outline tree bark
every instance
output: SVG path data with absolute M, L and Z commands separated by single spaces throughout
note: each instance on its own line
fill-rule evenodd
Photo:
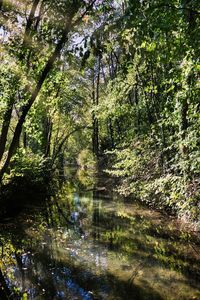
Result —
M 0 162 L 2 158 L 5 150 L 7 139 L 8 132 L 12 115 L 13 105 L 15 101 L 15 100 L 13 97 L 9 102 L 6 109 L 5 114 L 4 112 L 3 122 L 0 139 Z M 23 47 L 25 47 L 27 42 L 28 42 L 28 38 L 30 35 L 31 27 L 33 23 L 35 12 L 39 3 L 40 0 L 34 0 L 30 13 L 28 18 L 24 35 L 23 43 Z M 3 0 L 0 0 L 0 11 L 1 9 L 3 4 Z M 27 64 L 28 66 L 28 62 L 27 60 Z
M 50 156 L 51 144 L 51 140 L 52 132 L 53 124 L 49 116 L 47 119 L 46 129 L 45 144 L 45 157 L 49 157 Z
M 70 31 L 72 26 L 77 26 L 80 22 L 84 16 L 93 6 L 96 0 L 91 1 L 88 5 L 83 13 L 76 19 L 74 23 L 71 23 L 80 6 L 80 2 L 76 0 L 73 0 L 67 16 L 66 17 L 66 21 L 65 26 L 63 30 L 62 35 L 56 46 L 54 51 L 48 60 L 40 76 L 37 84 L 35 88 L 32 92 L 29 100 L 23 108 L 22 113 L 19 119 L 15 128 L 12 140 L 9 148 L 7 157 L 4 164 L 0 170 L 0 182 L 10 163 L 11 158 L 15 154 L 18 144 L 19 146 L 19 141 L 22 130 L 26 117 L 37 97 L 47 76 L 52 69 L 55 61 L 60 55 L 62 49 L 67 40 Z M 33 8 L 32 13 L 35 13 L 35 8 Z M 35 0 L 34 4 L 37 4 L 37 0 Z
M 14 299 L 10 290 L 6 283 L 5 279 L 1 270 L 0 268 L 0 299 L 4 300 L 8 300 L 8 299 L 12 300 Z
M 110 133 L 111 147 L 113 150 L 114 146 L 114 136 L 113 131 L 112 120 L 110 117 L 108 121 L 109 123 L 109 129 Z
M 31 28 L 33 23 L 36 10 L 40 0 L 34 0 L 29 16 L 27 21 L 25 30 L 24 39 L 22 47 L 24 47 L 29 43 L 29 39 L 31 31 Z
M 94 71 L 93 82 L 93 105 L 96 106 L 99 104 L 99 93 L 100 75 L 101 62 L 101 58 L 99 55 L 98 59 L 97 74 L 97 78 L 95 83 L 95 73 Z M 93 144 L 93 152 L 97 157 L 99 154 L 99 124 L 98 119 L 95 114 L 95 111 L 93 114 L 93 136 L 92 140 Z M 96 90 L 96 94 L 95 92 Z
M 54 148 L 54 152 L 52 158 L 52 163 L 53 165 L 58 156 L 60 154 L 63 147 L 69 137 L 74 133 L 83 129 L 88 128 L 89 130 L 89 127 L 85 126 L 80 126 L 82 127 L 78 127 L 73 130 L 69 133 L 65 135 L 58 145 L 57 149 Z
M 12 157 L 15 154 L 22 130 L 23 125 L 25 121 L 27 115 L 29 111 L 36 99 L 40 91 L 45 80 L 52 68 L 54 64 L 54 63 L 59 56 L 62 49 L 64 45 L 67 40 L 68 34 L 71 29 L 72 24 L 72 20 L 77 10 L 76 6 L 74 9 L 73 7 L 70 16 L 68 16 L 62 36 L 60 40 L 56 46 L 54 51 L 53 53 L 49 58 L 41 74 L 38 82 L 35 88 L 32 93 L 30 98 L 26 105 L 23 108 L 22 113 L 15 128 L 14 134 L 9 148 L 7 157 L 5 162 L 3 166 L 0 171 L 0 180 L 1 180 L 9 165 Z
M 0 10 L 2 10 L 3 4 L 3 0 L 0 0 Z
M 188 112 L 188 103 L 186 98 L 185 98 L 182 103 L 181 112 L 181 125 L 182 137 L 184 140 L 185 136 L 185 131 L 187 130 L 188 126 L 187 114 Z
M 7 140 L 7 136 L 9 128 L 12 115 L 13 105 L 15 101 L 13 97 L 9 102 L 3 117 L 3 122 L 1 131 L 0 140 L 0 162 L 2 158 L 5 150 Z

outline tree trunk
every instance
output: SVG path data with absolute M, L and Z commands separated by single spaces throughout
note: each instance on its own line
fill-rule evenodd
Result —
M 49 157 L 50 156 L 51 140 L 52 132 L 53 124 L 49 116 L 47 119 L 46 134 L 46 139 L 45 144 L 46 142 L 45 149 L 45 157 Z
M 15 154 L 22 130 L 23 125 L 25 121 L 27 115 L 29 111 L 36 99 L 38 95 L 45 80 L 52 68 L 54 63 L 59 56 L 62 49 L 67 39 L 68 34 L 71 28 L 72 19 L 76 12 L 74 9 L 65 25 L 65 28 L 63 32 L 62 36 L 55 49 L 53 53 L 50 57 L 45 66 L 41 74 L 38 82 L 28 102 L 24 107 L 21 115 L 15 128 L 14 134 L 9 148 L 7 157 L 5 162 L 3 166 L 0 171 L 0 180 L 1 180 L 9 165 L 12 157 Z
M 188 122 L 187 118 L 188 110 L 188 103 L 186 98 L 185 98 L 182 103 L 181 112 L 181 125 L 182 139 L 186 138 L 185 137 L 185 134 L 188 127 Z
M 88 5 L 83 13 L 77 18 L 72 25 L 72 21 L 79 8 L 80 4 L 78 0 L 73 0 L 67 16 L 66 14 L 66 21 L 65 26 L 63 30 L 62 35 L 56 46 L 54 51 L 48 60 L 40 76 L 37 84 L 31 95 L 29 100 L 25 106 L 15 128 L 12 140 L 9 148 L 8 153 L 6 160 L 4 164 L 0 170 L 0 182 L 9 165 L 12 157 L 15 154 L 22 130 L 23 125 L 25 121 L 27 115 L 38 95 L 46 78 L 53 67 L 54 63 L 59 56 L 63 47 L 67 40 L 70 31 L 72 26 L 77 26 L 80 22 L 84 16 L 94 6 L 95 0 L 91 1 Z M 31 11 L 30 16 L 35 13 L 33 6 Z M 37 7 L 38 0 L 33 1 Z M 30 26 L 28 28 L 33 24 L 29 22 Z
M 9 287 L 8 287 L 2 272 L 0 268 L 0 299 L 5 300 L 10 300 L 8 299 L 12 300 L 14 299 L 10 290 Z
M 63 148 L 68 138 L 74 133 L 83 129 L 87 129 L 85 128 L 91 129 L 90 127 L 84 126 L 80 126 L 82 127 L 78 127 L 73 130 L 69 133 L 64 136 L 62 140 L 58 143 L 57 148 L 55 146 L 54 148 L 52 156 L 52 163 L 53 165 L 56 159 L 57 159 Z
M 2 158 L 5 150 L 7 139 L 8 132 L 11 119 L 12 115 L 13 105 L 15 100 L 13 97 L 8 104 L 6 111 L 4 115 L 3 122 L 0 139 L 0 162 Z M 34 0 L 30 13 L 28 18 L 24 35 L 23 46 L 24 47 L 25 47 L 30 35 L 31 28 L 34 18 L 35 12 L 39 3 L 40 0 Z M 2 7 L 3 1 L 1 0 L 0 1 L 0 10 Z M 28 66 L 29 57 L 27 60 L 27 64 Z M 18 144 L 19 146 L 19 142 L 18 140 Z
M 36 10 L 40 0 L 34 0 L 29 16 L 27 21 L 25 30 L 24 39 L 22 47 L 23 48 L 29 43 L 29 39 L 31 31 L 31 28 L 33 23 Z
M 23 135 L 23 146 L 26 150 L 27 146 L 27 135 L 26 130 L 24 130 Z
M 95 73 L 94 71 L 93 82 L 93 105 L 96 106 L 99 104 L 99 93 L 100 75 L 101 59 L 100 55 L 98 58 L 97 75 L 96 86 L 95 83 Z M 97 157 L 99 154 L 99 123 L 97 118 L 94 112 L 93 114 L 93 152 Z M 96 90 L 96 94 L 95 92 Z
M 12 115 L 13 106 L 14 102 L 14 98 L 11 98 L 9 102 L 6 110 L 3 117 L 3 121 L 1 133 L 0 140 L 0 162 L 2 158 L 5 150 L 7 140 L 7 136 L 9 128 Z
M 3 0 L 0 0 L 0 10 L 2 10 L 3 4 Z
M 111 141 L 111 147 L 113 150 L 114 146 L 114 136 L 113 131 L 112 120 L 110 117 L 108 122 L 109 122 L 110 139 Z

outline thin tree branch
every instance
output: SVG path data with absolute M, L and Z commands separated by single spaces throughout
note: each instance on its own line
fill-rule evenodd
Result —
M 87 128 L 87 129 L 91 129 L 91 127 L 85 126 L 80 126 L 82 127 L 78 127 L 71 131 L 70 133 L 66 134 L 58 146 L 57 150 L 56 150 L 52 159 L 52 165 L 53 165 L 55 161 L 62 149 L 65 143 L 70 136 L 76 132 Z

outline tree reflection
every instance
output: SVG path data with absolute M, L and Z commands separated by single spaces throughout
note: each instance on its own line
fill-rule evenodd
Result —
M 15 299 L 26 293 L 29 299 L 35 299 L 39 297 L 43 299 L 131 299 L 166 299 L 167 293 L 169 299 L 186 299 L 190 296 L 199 297 L 200 264 L 198 252 L 199 246 L 198 240 L 193 236 L 177 230 L 176 224 L 166 219 L 158 213 L 150 211 L 136 204 L 125 204 L 119 199 L 113 200 L 105 196 L 105 190 L 95 182 L 94 189 L 86 192 L 82 190 L 80 192 L 68 183 L 64 183 L 56 196 L 49 200 L 41 207 L 32 207 L 19 215 L 13 223 L 5 225 L 0 228 L 1 248 L 1 264 L 0 283 L 5 283 L 9 289 L 6 293 L 11 290 L 16 294 Z M 170 289 L 170 285 L 174 285 L 175 289 Z M 193 245 L 194 249 L 187 244 Z

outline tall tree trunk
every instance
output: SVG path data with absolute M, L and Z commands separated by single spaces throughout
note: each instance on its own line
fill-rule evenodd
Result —
M 31 32 L 31 28 L 33 24 L 35 13 L 38 6 L 40 0 L 34 0 L 33 3 L 29 16 L 27 21 L 24 35 L 24 39 L 22 47 L 23 48 L 30 42 L 29 39 Z
M 62 35 L 56 46 L 54 51 L 48 60 L 40 76 L 37 84 L 35 88 L 31 94 L 30 98 L 26 105 L 23 108 L 23 110 L 15 128 L 12 140 L 9 148 L 8 153 L 6 160 L 4 164 L 0 170 L 0 182 L 9 165 L 12 157 L 16 151 L 18 145 L 24 122 L 28 113 L 36 99 L 40 91 L 45 80 L 49 73 L 52 69 L 55 61 L 60 55 L 62 49 L 67 40 L 70 31 L 72 26 L 77 26 L 83 18 L 86 13 L 91 10 L 96 0 L 92 0 L 88 5 L 83 13 L 77 18 L 72 25 L 72 21 L 79 8 L 80 4 L 78 0 L 73 0 L 67 16 L 66 14 L 66 21 L 65 26 L 63 30 Z M 39 3 L 35 0 L 34 3 L 36 4 Z M 31 13 L 36 13 L 34 9 Z
M 111 147 L 113 150 L 114 146 L 114 136 L 113 131 L 112 120 L 110 117 L 108 121 L 109 123 L 109 129 L 110 133 Z
M 74 133 L 81 130 L 86 128 L 90 129 L 92 129 L 86 126 L 80 126 L 82 127 L 78 127 L 73 130 L 69 133 L 68 133 L 58 142 L 57 140 L 57 143 L 54 148 L 53 150 L 52 159 L 52 165 L 58 157 L 62 150 L 64 146 L 67 141 L 68 138 Z
M 182 158 L 186 161 L 188 161 L 189 158 L 188 147 L 189 146 L 185 145 L 184 140 L 186 137 L 186 133 L 188 126 L 189 126 L 187 117 L 188 113 L 189 106 L 187 100 L 187 98 L 184 98 L 182 102 L 181 109 L 181 121 L 180 126 L 181 134 L 181 138 L 183 142 L 181 142 L 181 152 Z M 189 164 L 185 164 L 184 172 L 183 172 L 185 180 L 187 180 L 189 177 L 190 172 L 190 168 Z
M 7 139 L 8 132 L 11 119 L 12 115 L 13 106 L 15 99 L 13 98 L 11 98 L 8 104 L 5 112 L 3 118 L 3 122 L 1 131 L 0 140 L 0 162 L 2 158 L 5 150 Z
M 45 157 L 49 157 L 50 156 L 51 140 L 52 132 L 53 124 L 50 118 L 51 117 L 48 117 L 46 129 L 46 138 L 45 145 L 46 143 L 45 148 Z
M 188 127 L 188 122 L 187 118 L 188 110 L 188 103 L 186 97 L 184 100 L 183 98 L 181 109 L 181 125 L 182 139 L 186 138 L 185 137 L 185 134 Z
M 0 299 L 5 300 L 10 300 L 8 299 L 12 300 L 14 299 L 10 290 L 9 287 L 8 287 L 3 274 L 0 268 Z
M 101 58 L 99 55 L 98 59 L 97 74 L 97 78 L 95 83 L 95 72 L 94 70 L 93 79 L 93 105 L 96 106 L 99 104 L 99 92 L 100 76 Z M 99 124 L 98 119 L 96 116 L 95 111 L 93 114 L 93 148 L 93 152 L 97 157 L 99 154 Z
M 0 138 L 0 162 L 2 158 L 5 150 L 7 139 L 8 132 L 12 115 L 13 105 L 15 100 L 13 97 L 9 102 L 6 109 L 5 114 L 4 112 L 3 123 Z M 30 13 L 28 18 L 24 35 L 23 46 L 24 47 L 25 47 L 30 35 L 31 29 L 31 27 L 33 23 L 35 12 L 39 3 L 40 0 L 34 0 Z M 3 0 L 0 0 L 0 9 L 1 9 L 3 4 Z M 28 57 L 27 61 L 27 65 L 28 65 L 29 59 Z M 18 144 L 19 146 L 19 142 L 18 140 Z
M 0 0 L 0 10 L 2 10 L 3 6 L 3 0 Z
M 25 121 L 27 115 L 29 111 L 36 99 L 38 95 L 45 80 L 52 68 L 54 63 L 59 56 L 62 49 L 64 45 L 67 40 L 68 34 L 71 28 L 72 22 L 72 20 L 76 12 L 76 7 L 72 8 L 71 15 L 67 18 L 68 20 L 65 25 L 65 28 L 63 32 L 62 36 L 60 40 L 56 46 L 54 51 L 53 53 L 49 58 L 41 74 L 37 84 L 28 102 L 23 108 L 22 114 L 21 115 L 15 128 L 14 134 L 9 148 L 7 157 L 5 162 L 3 166 L 0 171 L 0 180 L 1 180 L 9 165 L 11 159 L 14 154 L 15 154 L 22 130 L 23 125 Z
M 27 146 L 27 135 L 26 130 L 24 130 L 23 135 L 23 146 L 26 150 Z
M 42 0 L 42 1 L 40 5 L 39 13 L 37 17 L 36 21 L 34 25 L 34 31 L 37 31 L 39 24 L 41 20 L 44 9 L 44 1 L 46 0 Z

